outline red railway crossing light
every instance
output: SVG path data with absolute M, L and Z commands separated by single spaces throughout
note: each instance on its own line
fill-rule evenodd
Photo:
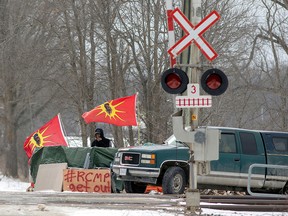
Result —
M 221 95 L 222 94 L 227 90 L 228 86 L 228 78 L 221 70 L 214 68 L 206 70 L 201 77 L 201 86 L 204 91 L 210 95 L 215 96 Z M 188 83 L 189 85 L 189 79 L 187 75 L 183 70 L 175 68 L 171 68 L 162 73 L 161 82 L 162 87 L 167 93 L 174 94 L 182 94 L 187 88 Z
M 161 82 L 162 87 L 167 93 L 174 94 L 180 94 L 184 92 L 187 88 L 187 84 L 189 83 L 189 79 L 187 75 L 183 70 L 175 68 L 171 68 L 162 73 Z
M 201 85 L 204 91 L 209 94 L 215 96 L 221 95 L 222 94 L 227 90 L 228 86 L 228 78 L 221 70 L 214 68 L 206 71 L 201 77 Z

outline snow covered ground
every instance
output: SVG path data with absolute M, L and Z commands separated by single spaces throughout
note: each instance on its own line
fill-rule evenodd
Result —
M 124 210 L 120 210 L 112 209 L 114 210 L 104 209 L 87 209 L 75 207 L 52 207 L 50 206 L 46 207 L 45 211 L 40 211 L 41 206 L 21 206 L 16 209 L 8 206 L 2 206 L 1 205 L 0 212 L 0 216 L 7 215 L 24 215 L 35 216 L 47 215 L 70 216 L 78 216 L 82 215 L 89 216 L 101 215 L 118 216 L 174 216 L 174 214 L 158 210 L 153 211 L 151 210 L 136 210 L 130 209 Z M 239 212 L 218 210 L 208 209 L 202 209 L 201 215 L 226 216 L 274 216 L 288 216 L 288 213 L 278 212 L 270 213 L 272 212 Z M 2 191 L 12 191 L 25 192 L 30 184 L 26 182 L 22 182 L 18 180 L 8 178 L 0 174 L 0 196 Z

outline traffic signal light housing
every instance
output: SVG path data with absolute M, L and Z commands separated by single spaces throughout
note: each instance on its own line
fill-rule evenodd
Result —
M 161 82 L 162 87 L 167 93 L 174 94 L 180 94 L 184 92 L 187 88 L 187 84 L 189 83 L 189 79 L 187 75 L 183 70 L 175 68 L 171 68 L 162 73 Z
M 221 70 L 214 68 L 206 70 L 201 77 L 201 86 L 206 93 L 213 96 L 217 96 L 222 94 L 227 90 L 228 86 L 228 78 Z M 183 70 L 176 68 L 171 68 L 162 73 L 161 82 L 162 87 L 167 93 L 174 94 L 180 94 L 184 92 L 187 88 L 187 86 L 189 83 L 189 79 L 187 75 Z
M 209 94 L 215 96 L 221 95 L 222 94 L 227 90 L 228 86 L 228 78 L 221 70 L 214 68 L 206 71 L 201 77 L 201 85 L 204 91 Z

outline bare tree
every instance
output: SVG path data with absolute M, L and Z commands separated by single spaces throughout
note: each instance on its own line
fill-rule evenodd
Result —
M 236 92 L 238 97 L 228 97 L 232 101 L 227 104 L 229 109 L 224 118 L 228 120 L 227 116 L 231 116 L 230 118 L 229 125 L 241 127 L 275 130 L 287 130 L 287 99 L 284 93 L 286 91 L 287 73 L 287 65 L 281 60 L 283 55 L 287 56 L 285 41 L 286 28 L 285 25 L 285 10 L 270 1 L 254 1 L 250 8 L 254 15 L 254 19 L 253 30 L 248 35 L 247 39 L 240 44 L 240 50 L 244 47 L 243 58 L 231 58 L 227 57 L 229 63 L 233 67 L 229 67 L 235 72 L 229 77 L 233 88 L 229 93 Z M 241 33 L 246 32 L 242 29 Z M 264 11 L 267 12 L 265 17 Z
M 54 46 L 47 46 L 47 42 L 55 41 L 48 32 L 49 30 L 45 22 L 41 22 L 38 12 L 44 4 L 35 5 L 30 1 L 20 3 L 12 1 L 2 1 L 1 9 L 3 9 L 5 15 L 2 16 L 3 30 L 1 41 L 1 88 L 2 92 L 1 99 L 1 103 L 3 110 L 1 113 L 1 125 L 3 125 L 3 139 L 1 143 L 1 157 L 6 158 L 6 163 L 3 168 L 5 175 L 16 177 L 26 177 L 28 172 L 27 165 L 27 158 L 23 149 L 23 144 L 26 136 L 37 129 L 37 125 L 46 122 L 43 120 L 36 122 L 34 117 L 45 110 L 52 99 L 58 91 L 51 83 L 45 82 L 45 78 L 52 77 L 56 75 L 52 72 L 56 65 L 51 63 L 51 57 L 55 58 L 55 52 L 52 54 Z M 52 14 L 45 13 L 40 15 L 44 20 Z M 50 88 L 49 95 L 47 93 Z M 46 114 L 46 116 L 52 117 Z
M 253 10 L 253 3 L 249 1 L 243 1 L 239 5 L 239 1 L 231 0 L 214 2 L 204 1 L 203 7 L 203 17 L 205 16 L 213 10 L 216 10 L 221 16 L 220 20 L 207 31 L 204 36 L 209 42 L 219 55 L 217 59 L 212 62 L 208 62 L 202 57 L 204 65 L 203 71 L 205 71 L 209 68 L 219 68 L 228 76 L 229 84 L 227 91 L 222 96 L 213 97 L 213 104 L 211 109 L 201 109 L 202 118 L 200 123 L 203 125 L 212 125 L 242 127 L 247 126 L 250 118 L 243 114 L 253 112 L 249 104 L 249 100 L 253 94 L 247 87 L 247 85 L 242 79 L 242 77 L 249 79 L 246 75 L 252 74 L 246 71 L 247 67 L 245 63 L 249 60 L 249 50 L 251 50 L 255 32 L 257 27 L 254 19 L 255 11 L 257 10 Z
M 141 101 L 138 107 L 138 112 L 140 116 L 141 122 L 145 124 L 145 131 L 143 128 L 141 131 L 144 140 L 158 142 L 162 142 L 163 140 L 171 130 L 171 127 L 167 127 L 168 120 L 172 112 L 173 108 L 170 103 L 167 108 L 167 96 L 161 88 L 160 83 L 161 73 L 168 67 L 167 48 L 167 39 L 165 25 L 166 24 L 165 9 L 162 1 L 157 1 L 141 0 L 127 3 L 119 16 L 121 21 L 120 29 L 119 30 L 129 45 L 133 56 L 133 67 L 131 70 L 135 79 L 134 81 L 135 87 L 140 94 L 139 98 Z M 169 106 L 171 107 L 169 112 Z
M 270 117 L 272 124 L 270 124 L 270 129 L 288 130 L 288 119 L 287 115 L 288 111 L 287 84 L 288 80 L 287 73 L 287 64 L 284 59 L 287 58 L 288 53 L 287 34 L 288 33 L 287 29 L 288 25 L 287 18 L 288 11 L 287 6 L 287 1 L 271 1 L 261 0 L 262 5 L 266 11 L 265 24 L 259 27 L 259 32 L 255 39 L 255 44 L 260 44 L 266 52 L 257 52 L 261 59 L 258 64 L 262 75 L 262 82 L 255 87 L 262 91 L 265 103 L 265 109 Z

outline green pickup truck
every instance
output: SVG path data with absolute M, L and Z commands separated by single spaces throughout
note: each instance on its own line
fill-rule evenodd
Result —
M 219 149 L 219 160 L 209 161 L 210 171 L 205 175 L 197 175 L 197 188 L 202 189 L 213 189 L 236 190 L 246 191 L 248 183 L 248 170 L 251 164 L 270 165 L 279 165 L 280 168 L 262 167 L 255 168 L 249 181 L 249 185 L 253 191 L 262 192 L 276 192 L 288 194 L 288 169 L 283 169 L 283 166 L 288 166 L 288 133 L 283 132 L 261 131 L 219 127 L 220 134 Z M 141 146 L 119 149 L 115 156 L 112 166 L 112 170 L 116 174 L 118 179 L 124 181 L 125 189 L 127 193 L 144 193 L 147 184 L 151 184 L 161 186 L 164 194 L 179 194 L 183 193 L 189 182 L 189 148 L 187 144 L 176 140 L 175 136 L 171 136 L 164 144 L 157 144 L 147 143 Z

